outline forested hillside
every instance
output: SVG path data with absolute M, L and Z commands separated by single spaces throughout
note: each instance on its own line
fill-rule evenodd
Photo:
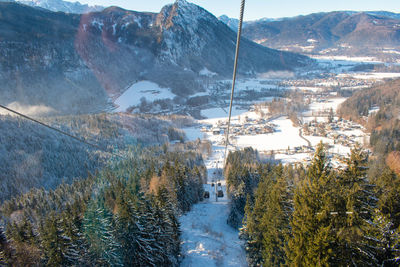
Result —
M 400 148 L 400 80 L 393 80 L 378 86 L 362 90 L 357 92 L 340 106 L 339 115 L 345 118 L 363 123 L 371 134 L 370 143 L 374 150 L 376 158 L 376 164 L 375 168 L 378 169 L 386 162 L 393 170 L 399 170 L 400 162 L 396 156 Z M 369 112 L 373 110 L 375 112 Z
M 70 183 L 79 177 L 85 178 L 87 175 L 105 166 L 108 161 L 116 158 L 108 152 L 114 152 L 118 151 L 122 153 L 132 145 L 148 145 L 161 144 L 175 140 L 184 140 L 185 134 L 176 128 L 193 122 L 189 118 L 176 116 L 167 116 L 161 117 L 141 115 L 109 114 L 99 114 L 97 115 L 89 115 L 43 118 L 41 120 L 57 128 L 75 135 L 89 142 L 98 144 L 103 150 L 83 144 L 37 124 L 19 118 L 8 116 L 0 116 L 0 159 L 2 163 L 0 167 L 0 201 L 4 200 L 22 193 L 26 193 L 30 188 L 38 188 L 53 189 L 61 183 Z
M 54 190 L 34 189 L 23 195 L 4 202 L 1 208 L 2 218 L 5 228 L 0 228 L 0 265 L 7 264 L 13 266 L 177 266 L 179 262 L 180 248 L 180 236 L 178 215 L 189 210 L 193 204 L 202 199 L 203 193 L 202 183 L 207 179 L 202 157 L 194 152 L 177 153 L 156 147 L 131 151 L 130 159 L 113 164 L 102 171 L 68 185 L 63 183 Z
M 256 160 L 237 161 L 233 158 L 247 158 L 249 151 L 237 152 L 230 157 L 230 163 L 225 171 L 237 178 L 230 182 L 231 192 L 244 192 L 243 188 L 256 188 L 243 193 L 246 203 L 242 211 L 244 215 L 241 237 L 245 240 L 249 266 L 397 266 L 400 262 L 400 219 L 399 215 L 400 203 L 398 196 L 400 192 L 400 177 L 386 167 L 377 177 L 368 174 L 368 156 L 360 147 L 355 147 L 342 170 L 332 169 L 322 143 L 318 148 L 309 167 L 300 166 L 264 164 Z

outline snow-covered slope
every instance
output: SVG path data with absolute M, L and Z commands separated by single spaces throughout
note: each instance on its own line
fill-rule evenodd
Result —
M 101 11 L 105 8 L 101 6 L 90 6 L 86 4 L 82 4 L 79 2 L 71 2 L 59 0 L 16 0 L 16 2 L 20 2 L 20 3 L 34 7 L 38 7 L 46 9 L 53 11 L 59 11 L 67 13 L 71 13 L 80 14 L 97 11 Z
M 0 82 L 3 86 L 0 95 L 5 104 L 16 102 L 26 105 L 44 105 L 64 113 L 74 112 L 84 113 L 108 110 L 110 100 L 120 95 L 134 83 L 141 81 L 150 81 L 157 84 L 162 88 L 170 88 L 172 93 L 179 97 L 176 102 L 184 106 L 189 97 L 203 90 L 205 76 L 231 77 L 235 50 L 236 34 L 210 13 L 200 7 L 182 0 L 164 7 L 160 13 L 135 12 L 115 7 L 109 7 L 100 12 L 94 12 L 81 15 L 50 11 L 15 3 L 0 3 L 0 19 L 1 31 L 0 54 L 7 56 L 0 63 Z M 285 70 L 303 66 L 311 61 L 307 57 L 266 48 L 244 39 L 241 48 L 239 70 L 239 75 L 254 75 L 272 70 Z
M 210 198 L 201 203 L 194 206 L 192 210 L 180 218 L 182 234 L 182 248 L 183 260 L 181 266 L 186 267 L 215 267 L 235 266 L 240 267 L 247 266 L 245 253 L 242 242 L 238 236 L 239 232 L 228 225 L 226 221 L 229 213 L 229 199 L 227 198 L 225 180 L 221 177 L 221 185 L 224 192 L 224 198 L 219 198 L 216 202 L 215 193 L 215 188 L 211 186 L 211 181 L 214 177 L 215 167 L 215 162 L 223 160 L 223 147 L 214 147 L 214 154 L 206 163 L 208 174 L 209 183 L 205 185 L 205 191 L 210 191 Z
M 146 101 L 153 102 L 157 100 L 169 99 L 173 99 L 176 95 L 175 95 L 167 88 L 160 88 L 157 84 L 147 81 L 142 81 L 134 84 L 119 97 L 114 102 L 118 107 L 116 111 L 124 112 L 130 107 L 139 105 L 142 101 Z

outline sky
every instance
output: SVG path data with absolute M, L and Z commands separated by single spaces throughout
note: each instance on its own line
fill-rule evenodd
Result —
M 363 11 L 382 10 L 400 13 L 400 0 L 278 0 L 246 0 L 245 20 L 253 20 L 266 17 L 270 18 L 289 17 L 299 15 L 304 15 L 317 12 L 323 12 L 345 10 Z M 81 3 L 86 3 L 92 5 L 96 5 L 108 6 L 115 5 L 129 10 L 159 12 L 164 5 L 174 2 L 174 0 L 80 0 Z M 217 16 L 224 14 L 234 18 L 239 17 L 239 12 L 241 0 L 187 0 L 201 6 Z

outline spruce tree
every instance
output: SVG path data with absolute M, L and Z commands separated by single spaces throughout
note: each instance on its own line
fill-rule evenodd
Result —
M 396 228 L 400 227 L 400 177 L 394 172 L 387 167 L 383 171 L 379 177 L 377 178 L 375 182 L 377 186 L 376 190 L 379 199 L 378 202 L 378 207 L 381 212 L 393 223 L 393 227 Z
M 74 245 L 70 237 L 66 235 L 63 220 L 57 217 L 56 213 L 51 213 L 46 220 L 41 230 L 42 246 L 45 255 L 46 261 L 48 266 L 60 266 L 71 265 L 75 264 L 78 258 L 78 254 Z
M 365 236 L 373 212 L 374 200 L 373 190 L 367 179 L 367 168 L 368 158 L 366 152 L 358 145 L 352 149 L 350 157 L 347 160 L 347 165 L 344 171 L 337 176 L 336 182 L 334 187 L 338 193 L 334 203 L 335 214 L 332 218 L 332 222 L 335 228 L 335 234 L 337 238 L 336 245 L 337 254 L 335 258 L 335 263 L 338 264 L 353 265 L 353 264 L 366 266 L 372 264 L 375 259 L 373 250 Z
M 84 216 L 83 226 L 85 237 L 88 243 L 90 253 L 93 261 L 100 265 L 118 266 L 122 266 L 123 262 L 121 252 L 121 246 L 116 237 L 115 227 L 116 223 L 114 220 L 112 215 L 104 205 L 104 202 L 100 198 L 89 204 Z
M 332 228 L 330 221 L 332 208 L 330 203 L 332 199 L 332 183 L 333 177 L 325 151 L 322 143 L 320 143 L 317 148 L 316 152 L 311 164 L 308 168 L 307 175 L 295 191 L 294 198 L 294 212 L 290 224 L 292 231 L 292 235 L 289 239 L 288 250 L 288 258 L 293 266 L 329 266 L 330 260 L 335 256 L 331 246 L 334 242 L 331 234 Z
M 287 262 L 285 250 L 288 237 L 289 237 L 290 226 L 289 226 L 292 208 L 291 205 L 291 194 L 287 176 L 284 172 L 282 166 L 277 166 L 274 173 L 276 181 L 271 186 L 267 196 L 267 207 L 261 220 L 261 228 L 266 229 L 262 233 L 262 237 L 263 251 L 262 251 L 264 266 L 278 266 L 285 265 Z
M 9 252 L 9 244 L 3 228 L 4 227 L 0 226 L 0 266 L 6 266 L 7 263 L 9 258 L 10 258 Z
M 399 266 L 400 262 L 400 229 L 394 227 L 390 219 L 386 216 L 378 209 L 376 209 L 371 226 L 368 230 L 367 235 L 374 247 L 374 253 L 380 266 L 390 267 Z

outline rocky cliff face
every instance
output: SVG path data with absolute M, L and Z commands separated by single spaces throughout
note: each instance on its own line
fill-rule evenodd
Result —
M 16 3 L 0 3 L 0 53 L 5 56 L 0 58 L 0 81 L 3 86 L 0 93 L 3 105 L 13 102 L 34 105 L 46 105 L 62 113 L 80 113 L 95 112 L 111 108 L 110 99 L 120 94 L 133 83 L 142 80 L 149 80 L 170 88 L 177 95 L 184 98 L 200 90 L 202 85 L 199 72 L 205 68 L 223 77 L 231 77 L 235 46 L 236 34 L 206 10 L 181 0 L 164 7 L 159 14 L 128 11 L 113 6 L 102 11 L 79 15 L 36 9 Z M 245 39 L 242 44 L 239 71 L 242 75 L 258 73 L 273 70 L 291 69 L 309 63 L 308 58 L 294 54 L 265 48 Z

